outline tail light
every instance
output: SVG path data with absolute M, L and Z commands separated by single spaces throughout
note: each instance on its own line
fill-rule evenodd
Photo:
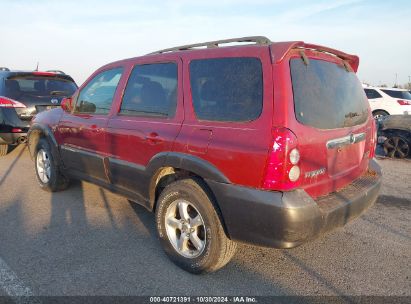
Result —
M 297 187 L 300 183 L 301 170 L 299 165 L 300 161 L 300 154 L 298 148 L 298 143 L 297 138 L 293 132 L 286 128 L 274 128 L 272 131 L 272 138 L 273 138 L 268 157 L 262 188 L 270 190 L 290 190 Z
M 0 96 L 0 107 L 11 108 L 26 108 L 26 106 L 20 102 L 17 101 L 6 97 Z
M 371 130 L 370 145 L 370 149 L 369 158 L 374 158 L 375 156 L 376 147 L 377 139 L 377 127 L 375 119 L 371 119 Z
M 411 100 L 397 100 L 398 104 L 403 105 L 411 105 Z

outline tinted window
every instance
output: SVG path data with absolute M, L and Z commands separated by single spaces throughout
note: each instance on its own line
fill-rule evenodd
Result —
M 220 58 L 216 59 L 193 60 L 190 64 L 190 77 L 194 110 L 199 120 L 224 121 L 234 121 L 238 122 L 254 120 L 260 116 L 262 110 L 263 100 L 263 79 L 261 62 L 256 58 Z
M 298 58 L 290 60 L 290 64 L 296 117 L 299 122 L 321 129 L 330 129 L 346 127 L 357 125 L 366 122 L 368 115 L 368 103 L 362 87 L 354 72 L 348 72 L 343 66 L 320 60 L 310 60 L 306 66 L 302 59 Z
M 404 99 L 411 100 L 411 96 L 410 92 L 406 91 L 402 91 L 390 90 L 389 90 L 384 89 L 380 90 L 387 94 L 391 97 L 400 99 Z
M 22 96 L 28 97 L 33 96 L 38 97 L 65 96 L 70 96 L 74 93 L 77 88 L 73 82 L 62 79 L 30 76 L 19 76 L 11 78 L 5 80 L 6 96 L 10 98 L 19 100 Z
M 364 89 L 365 92 L 368 99 L 374 99 L 382 97 L 376 90 L 372 89 Z
M 177 65 L 174 63 L 159 63 L 157 64 L 137 65 L 133 70 L 127 84 L 122 103 L 120 113 L 126 115 L 151 116 L 161 116 L 165 117 L 174 115 L 176 107 L 177 97 Z
M 117 69 L 108 70 L 100 73 L 91 80 L 82 90 L 79 95 L 76 107 L 76 112 L 81 113 L 108 114 L 110 110 L 114 95 L 119 81 L 121 77 L 122 72 L 122 68 L 115 68 Z

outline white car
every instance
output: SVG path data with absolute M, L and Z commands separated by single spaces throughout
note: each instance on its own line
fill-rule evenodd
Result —
M 402 89 L 389 88 L 381 87 L 373 87 L 364 85 L 364 90 L 367 97 L 369 101 L 370 105 L 374 118 L 378 118 L 382 116 L 391 115 L 411 115 L 411 94 L 409 91 Z

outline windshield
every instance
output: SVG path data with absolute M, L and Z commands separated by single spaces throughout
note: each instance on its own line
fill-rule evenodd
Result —
M 290 65 L 294 100 L 295 112 L 297 120 L 303 124 L 312 126 L 321 129 L 331 129 L 355 126 L 363 123 L 367 120 L 369 104 L 361 84 L 358 79 L 355 73 L 347 71 L 344 66 L 322 60 L 310 59 L 307 66 L 301 58 L 290 59 Z
M 391 97 L 401 99 L 411 100 L 411 96 L 410 92 L 406 91 L 388 90 L 384 89 L 380 90 L 382 91 Z
M 14 77 L 10 79 L 5 80 L 6 93 L 7 97 L 18 100 L 23 96 L 49 97 L 52 96 L 70 96 L 74 93 L 77 88 L 74 82 L 63 79 L 44 77 L 39 77 L 29 76 L 27 77 Z

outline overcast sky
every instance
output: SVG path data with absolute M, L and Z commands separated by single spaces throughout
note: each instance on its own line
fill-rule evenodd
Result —
M 383 83 L 394 85 L 396 72 L 399 84 L 406 83 L 411 75 L 411 0 L 390 1 L 346 0 L 329 1 L 245 0 L 209 0 L 205 1 L 191 0 L 157 0 L 143 1 L 121 0 L 0 0 L 0 65 L 15 69 L 34 69 L 39 60 L 40 70 L 60 69 L 71 75 L 79 85 L 98 67 L 115 60 L 142 55 L 155 50 L 178 45 L 218 39 L 254 35 L 265 35 L 273 41 L 301 40 L 331 47 L 360 56 L 359 78 L 363 81 L 377 85 Z

